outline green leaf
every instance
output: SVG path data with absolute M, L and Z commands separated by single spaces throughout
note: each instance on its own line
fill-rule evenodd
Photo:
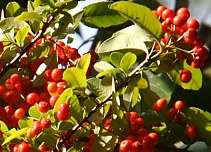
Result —
M 6 124 L 4 124 L 6 123 L 0 120 L 0 130 L 3 132 L 7 132 L 8 130 L 8 128 Z
M 203 79 L 202 76 L 201 70 L 198 68 L 193 68 L 192 66 L 188 65 L 186 61 L 183 62 L 183 67 L 180 69 L 172 70 L 170 73 L 169 71 L 170 77 L 173 81 L 174 82 L 179 85 L 183 87 L 181 88 L 192 90 L 199 90 L 201 88 Z M 192 74 L 192 78 L 190 82 L 186 83 L 183 83 L 180 79 L 180 74 L 182 70 L 182 69 L 186 69 L 190 70 Z
M 31 51 L 28 57 L 29 62 L 30 61 L 34 61 L 48 54 L 52 46 L 52 43 L 48 42 L 44 43 L 43 43 L 37 46 L 32 50 L 34 51 Z
M 98 72 L 102 72 L 107 70 L 115 68 L 109 63 L 104 61 L 100 61 L 94 64 L 94 69 Z
M 147 75 L 150 87 L 151 90 L 155 92 L 156 92 L 157 95 L 161 98 L 166 98 L 168 102 L 169 101 L 170 101 L 172 93 L 173 93 L 175 89 L 175 85 L 171 82 L 167 76 L 165 78 L 165 75 L 161 75 L 161 76 L 156 75 L 149 71 L 145 71 L 145 72 Z
M 6 16 L 9 17 L 14 17 L 20 14 L 22 10 L 18 3 L 16 2 L 9 2 L 6 7 Z
M 76 67 L 77 67 L 84 70 L 85 74 L 86 73 L 89 67 L 91 59 L 91 55 L 92 54 L 88 53 L 84 55 L 80 58 L 80 59 Z
M 30 26 L 24 21 L 17 21 L 13 20 L 16 18 L 12 17 L 8 17 L 10 18 L 6 18 L 0 22 L 0 28 L 3 28 L 1 29 L 6 30 L 12 26 L 16 29 L 21 29 L 25 27 L 26 26 Z
M 119 2 L 114 3 L 109 7 L 112 9 L 117 11 L 122 15 L 128 19 L 132 20 L 134 22 L 140 26 L 145 28 L 148 32 L 158 39 L 160 38 L 162 33 L 162 29 L 161 24 L 159 20 L 150 9 L 145 6 L 137 4 L 130 2 L 125 1 L 121 1 Z
M 19 120 L 18 123 L 19 127 L 21 128 L 32 127 L 32 126 L 34 122 L 34 120 L 32 119 L 27 118 L 23 118 Z
M 29 30 L 30 32 L 30 27 L 28 26 L 26 26 L 22 28 L 17 32 L 15 39 L 16 38 L 17 43 L 22 46 L 23 43 L 25 39 L 28 34 Z
M 56 142 L 57 144 L 57 138 L 52 134 L 48 134 L 44 133 L 42 134 L 36 139 L 40 142 L 38 143 L 42 143 L 48 147 L 53 148 L 55 148 Z
M 187 120 L 189 124 L 195 124 L 197 126 L 197 130 L 199 135 L 203 140 L 204 141 L 208 144 L 210 145 L 211 143 L 211 113 L 207 112 L 195 107 L 190 107 L 188 108 L 184 111 L 185 117 Z
M 71 111 L 70 109 L 71 116 L 73 116 L 76 120 L 81 121 L 83 117 L 83 111 L 77 96 L 75 95 L 73 95 L 70 101 L 71 108 L 70 106 Z
M 72 67 L 64 71 L 63 75 L 63 79 L 67 81 L 71 86 L 73 89 L 76 88 L 82 88 L 80 89 L 86 88 L 87 84 L 86 80 L 86 76 L 85 72 L 81 69 L 76 67 Z
M 55 104 L 53 109 L 53 113 L 57 112 L 61 103 L 67 103 L 71 98 L 73 94 L 73 89 L 72 88 L 68 88 L 64 90 L 62 94 L 61 94 L 57 100 L 57 102 Z
M 7 138 L 6 138 L 2 144 L 2 146 L 8 143 L 12 140 L 19 137 L 24 134 L 25 134 L 28 128 L 28 127 L 24 128 L 23 128 L 17 131 L 16 131 Z
M 112 81 L 111 77 L 109 80 L 107 77 L 106 82 L 104 78 L 104 80 L 95 78 L 91 78 L 87 80 L 88 86 L 93 93 L 98 96 L 105 96 L 111 93 L 112 89 Z
M 143 89 L 141 93 L 142 101 L 144 101 L 146 103 L 149 108 L 153 108 L 154 102 L 158 99 L 160 98 L 156 93 L 149 89 L 144 89 L 144 91 Z
M 133 26 L 130 26 L 118 31 L 112 35 L 112 37 L 104 41 L 99 47 L 97 51 L 99 54 L 99 56 L 105 60 L 110 61 L 110 57 L 111 53 L 116 52 L 124 53 L 131 52 L 137 55 L 144 54 L 142 53 L 148 54 L 148 50 L 144 42 L 149 41 L 151 41 L 149 37 L 143 37 L 144 30 L 136 25 L 131 25 Z
M 42 5 L 47 5 L 53 7 L 55 6 L 55 4 L 54 0 L 35 0 L 34 4 L 36 8 L 37 7 L 41 5 L 44 6 Z
M 32 106 L 31 106 L 28 111 L 30 117 L 39 119 L 41 115 L 41 113 L 38 109 L 38 106 L 36 105 Z
M 125 107 L 126 107 L 127 111 L 129 111 L 133 108 L 134 108 L 137 103 L 139 102 L 138 97 L 139 99 L 139 89 L 137 87 L 129 86 L 126 88 L 126 90 L 123 95 L 123 99 Z
M 10 27 L 10 28 L 4 31 L 4 33 L 7 39 L 11 42 L 15 43 L 14 38 L 14 36 L 15 32 L 14 27 Z
M 109 9 L 108 6 L 112 3 L 110 2 L 100 2 L 92 4 L 84 8 L 84 12 L 83 16 L 82 21 L 85 25 L 92 27 L 100 28 L 104 28 L 116 25 L 121 24 L 127 21 L 128 20 L 117 13 L 119 12 Z
M 99 78 L 103 76 L 105 76 L 111 74 L 121 73 L 122 71 L 121 70 L 117 68 L 112 68 L 114 69 L 109 69 L 99 73 L 96 77 Z
M 110 58 L 112 64 L 117 67 L 120 68 L 120 63 L 124 55 L 123 53 L 117 52 L 113 52 L 115 53 L 111 53 Z
M 132 66 L 136 61 L 137 58 L 136 55 L 130 52 L 129 52 L 125 54 L 122 59 L 120 63 L 120 66 L 124 71 L 125 72 L 127 73 Z
M 27 21 L 31 21 L 38 20 L 38 21 L 42 20 L 42 16 L 39 14 L 35 12 L 22 12 L 24 13 L 20 13 L 22 14 L 18 16 L 15 18 L 15 21 L 20 20 Z

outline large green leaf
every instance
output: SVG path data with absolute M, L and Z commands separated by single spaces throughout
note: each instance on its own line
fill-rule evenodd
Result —
M 14 17 L 20 14 L 22 10 L 23 10 L 17 2 L 9 2 L 6 7 L 6 16 L 9 17 Z
M 19 21 L 13 20 L 16 18 L 12 17 L 8 17 L 10 18 L 6 18 L 0 22 L 0 28 L 4 30 L 5 30 L 11 27 L 12 26 L 16 29 L 20 29 L 26 26 L 30 26 L 24 21 Z
M 110 60 L 110 54 L 114 52 L 118 52 L 123 53 L 131 52 L 137 55 L 143 54 L 144 53 L 148 54 L 148 50 L 144 42 L 152 41 L 149 35 L 147 36 L 146 37 L 146 32 L 140 27 L 136 25 L 131 25 L 133 26 L 130 26 L 114 33 L 112 37 L 103 42 L 99 47 L 97 51 L 98 51 L 99 55 L 100 56 L 105 60 L 111 61 Z
M 199 135 L 203 140 L 204 141 L 208 144 L 211 144 L 211 113 L 207 112 L 195 107 L 191 107 L 187 108 L 184 112 L 185 116 L 188 121 L 189 124 L 195 124 L 197 126 L 197 130 Z
M 111 77 L 107 77 L 103 79 L 92 78 L 88 79 L 88 81 L 87 82 L 90 89 L 95 95 L 100 96 L 105 96 L 111 93 L 112 89 L 112 81 Z
M 171 70 L 173 71 L 169 72 L 170 76 L 173 81 L 174 82 L 179 85 L 183 87 L 182 88 L 186 89 L 195 90 L 199 90 L 201 88 L 203 79 L 202 76 L 201 70 L 198 68 L 193 68 L 192 66 L 188 65 L 186 61 L 184 61 L 183 64 L 182 68 L 177 70 Z M 186 69 L 190 70 L 192 74 L 192 78 L 190 82 L 186 83 L 183 83 L 180 79 L 180 74 L 182 70 L 182 69 Z
M 8 143 L 12 140 L 19 137 L 24 134 L 25 134 L 28 128 L 27 126 L 26 128 L 22 128 L 22 129 L 16 131 L 7 138 L 6 138 L 2 144 L 2 146 Z
M 162 29 L 161 24 L 159 20 L 153 13 L 150 9 L 145 6 L 137 4 L 131 2 L 123 1 L 119 1 L 121 2 L 117 2 L 111 5 L 110 8 L 116 10 L 125 17 L 131 20 L 139 25 L 143 27 L 150 33 L 155 37 L 159 39 L 160 38 L 162 33 Z
M 38 21 L 42 20 L 42 16 L 39 14 L 35 12 L 22 12 L 24 13 L 20 13 L 22 14 L 18 16 L 14 19 L 16 20 L 31 21 L 38 20 Z
M 72 67 L 64 71 L 63 75 L 63 79 L 67 81 L 71 86 L 73 88 L 79 88 L 83 89 L 86 88 L 87 84 L 86 80 L 86 76 L 85 72 L 81 69 L 76 67 Z
M 109 4 L 110 6 L 111 2 L 99 2 L 97 3 L 91 4 L 84 8 L 84 12 L 82 20 L 83 23 L 89 26 L 93 27 L 102 28 L 109 27 L 111 26 L 120 24 L 125 22 L 127 19 L 123 17 L 116 11 L 109 9 L 108 6 Z

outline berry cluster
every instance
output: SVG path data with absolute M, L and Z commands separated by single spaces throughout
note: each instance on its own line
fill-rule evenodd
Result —
M 164 37 L 161 40 L 161 44 L 163 44 L 166 49 L 171 46 L 175 46 L 179 43 L 183 42 L 191 46 L 192 49 L 186 51 L 182 49 L 176 49 L 176 53 L 177 59 L 182 60 L 187 59 L 187 63 L 193 67 L 196 68 L 201 68 L 204 66 L 205 62 L 208 57 L 208 51 L 204 46 L 205 43 L 203 39 L 199 36 L 197 31 L 199 27 L 199 22 L 195 19 L 189 19 L 190 15 L 189 9 L 185 8 L 180 8 L 175 12 L 172 10 L 164 6 L 160 6 L 155 10 L 153 11 L 155 15 L 159 18 L 162 23 L 162 28 L 164 33 Z M 188 70 L 186 70 L 181 73 L 181 81 L 185 83 L 186 83 L 190 82 L 191 78 L 191 72 Z
M 154 152 L 155 148 L 155 147 L 159 142 L 159 135 L 155 132 L 147 132 L 149 131 L 145 128 L 145 124 L 143 119 L 139 116 L 137 112 L 128 112 L 127 114 L 129 118 L 130 126 L 131 129 L 128 134 L 127 139 L 121 141 L 120 146 L 120 152 Z

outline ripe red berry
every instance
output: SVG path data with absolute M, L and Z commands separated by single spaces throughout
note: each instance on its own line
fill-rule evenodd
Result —
M 177 26 L 178 27 L 179 27 L 183 26 L 186 22 L 187 21 L 186 18 L 185 18 L 181 16 L 175 16 L 173 19 L 173 24 Z
M 24 117 L 25 115 L 25 110 L 21 108 L 17 108 L 19 109 L 16 109 L 14 115 L 16 119 L 20 119 Z
M 159 16 L 161 16 L 163 11 L 168 8 L 164 7 L 166 6 L 158 6 L 156 10 L 156 14 Z
M 18 152 L 30 152 L 30 146 L 25 142 L 21 142 L 23 143 L 19 144 L 18 148 Z
M 165 98 L 161 98 L 157 100 L 154 104 L 154 110 L 158 112 L 160 112 L 164 110 L 167 105 L 168 102 L 167 101 Z
M 16 104 L 18 101 L 20 97 L 20 93 L 15 90 L 13 90 L 6 92 L 4 95 L 4 99 L 7 103 L 12 104 Z
M 129 152 L 131 149 L 132 141 L 130 140 L 123 140 L 120 144 L 120 148 L 119 146 L 120 152 Z
M 70 117 L 70 113 L 66 111 L 58 110 L 56 113 L 56 117 L 60 120 L 64 121 L 69 119 Z
M 180 79 L 183 83 L 187 83 L 191 81 L 192 77 L 192 74 L 190 70 L 182 70 L 182 72 L 180 74 Z
M 185 109 L 186 107 L 186 105 L 184 101 L 178 100 L 174 103 L 174 107 L 176 110 L 180 110 L 181 111 Z
M 46 113 L 50 108 L 49 104 L 45 101 L 40 101 L 38 104 L 38 110 L 43 113 Z
M 51 127 L 51 123 L 50 119 L 46 118 L 43 118 L 41 121 L 41 125 L 42 129 L 46 129 Z
M 51 107 L 55 107 L 54 106 L 56 102 L 59 97 L 60 96 L 51 96 L 49 100 L 49 103 Z
M 190 16 L 190 13 L 188 9 L 184 7 L 180 8 L 179 8 L 176 13 L 176 15 L 185 17 L 187 20 Z
M 173 18 L 175 15 L 174 11 L 170 9 L 166 8 L 168 9 L 166 9 L 162 12 L 162 16 L 161 16 L 163 20 L 164 20 L 170 17 Z
M 22 83 L 21 82 L 21 76 L 18 74 L 12 74 L 10 78 L 11 82 L 14 84 Z
M 30 105 L 33 105 L 39 101 L 39 95 L 38 97 L 37 93 L 31 92 L 33 93 L 29 93 L 26 98 L 26 102 Z
M 174 108 L 170 108 L 167 113 L 167 118 L 171 120 L 174 120 L 176 117 L 178 113 L 178 110 Z
M 159 135 L 158 134 L 154 132 L 150 132 L 148 135 L 153 141 L 154 146 L 155 145 L 158 144 L 159 140 Z
M 49 93 L 56 93 L 57 89 L 58 89 L 57 84 L 56 82 L 49 82 L 47 86 L 47 89 Z
M 61 81 L 63 76 L 63 70 L 61 69 L 56 68 L 52 70 L 51 77 L 54 81 Z
M 195 138 L 197 135 L 197 126 L 193 124 L 192 125 L 188 125 L 185 130 L 186 135 L 190 138 Z
M 40 134 L 42 131 L 41 123 L 38 119 L 37 121 L 34 121 L 33 125 L 32 130 L 36 136 L 37 135 Z
M 188 28 L 192 28 L 196 30 L 199 28 L 199 23 L 196 19 L 192 19 L 187 22 L 187 26 Z
M 31 138 L 35 137 L 36 134 L 35 133 L 33 129 L 34 128 L 30 128 L 28 129 L 26 134 L 27 138 Z

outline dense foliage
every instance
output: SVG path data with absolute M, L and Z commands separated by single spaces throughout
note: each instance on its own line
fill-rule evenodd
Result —
M 105 152 L 110 151 L 130 152 L 179 151 L 200 151 L 196 148 L 191 148 L 199 141 L 203 141 L 208 147 L 211 143 L 211 113 L 196 107 L 190 107 L 181 98 L 170 103 L 175 86 L 188 90 L 200 90 L 203 83 L 203 75 L 201 71 L 206 62 L 209 53 L 202 38 L 198 34 L 199 22 L 195 19 L 190 19 L 190 14 L 187 8 L 181 8 L 175 11 L 160 5 L 155 1 L 142 1 L 138 3 L 126 1 L 111 2 L 113 1 L 92 3 L 76 14 L 71 14 L 69 10 L 77 7 L 78 1 L 74 0 L 36 0 L 28 2 L 27 8 L 23 8 L 16 2 L 9 2 L 5 10 L 5 18 L 1 17 L 0 27 L 2 31 L 0 43 L 0 126 L 0 135 L 1 151 L 26 152 L 35 151 L 52 151 L 56 152 L 65 151 L 80 151 L 84 152 L 97 151 Z M 74 33 L 78 31 L 80 23 L 101 30 L 96 36 L 101 38 L 95 48 L 82 55 L 78 52 L 77 48 L 71 47 Z M 110 36 L 103 37 L 104 33 Z

